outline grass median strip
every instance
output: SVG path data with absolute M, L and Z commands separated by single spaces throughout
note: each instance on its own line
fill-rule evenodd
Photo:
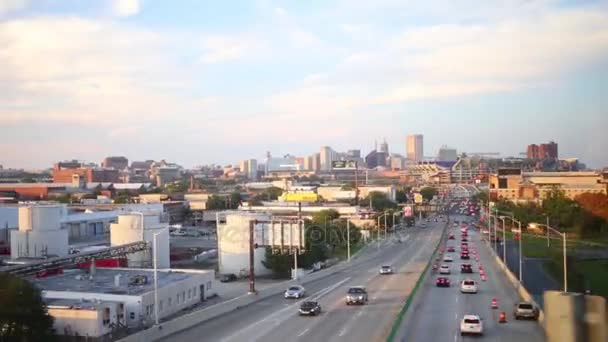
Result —
M 443 241 L 447 230 L 447 225 L 443 231 L 438 243 L 433 252 L 429 261 L 422 272 L 410 294 L 406 299 L 404 305 L 400 311 L 392 327 L 389 335 L 387 339 L 388 342 L 394 341 L 397 333 L 409 308 L 414 297 L 426 276 L 427 272 L 437 253 L 437 252 Z M 448 223 L 449 226 L 449 220 Z

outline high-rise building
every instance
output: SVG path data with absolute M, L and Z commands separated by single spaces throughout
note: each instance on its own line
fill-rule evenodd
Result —
M 537 145 L 535 144 L 528 145 L 527 150 L 527 158 L 536 160 L 543 159 L 554 159 L 554 160 L 558 159 L 558 144 L 552 141 L 551 142 L 544 144 Z
M 373 150 L 366 156 L 365 161 L 366 163 L 368 168 L 372 169 L 378 167 L 386 167 L 387 165 L 387 159 L 388 155 L 386 153 Z
M 448 162 L 457 161 L 458 157 L 456 149 L 450 148 L 445 145 L 441 147 L 439 151 L 437 160 L 443 162 Z
M 311 169 L 311 171 L 318 172 L 321 170 L 321 160 L 320 153 L 316 153 L 311 156 L 312 160 Z
M 123 156 L 109 156 L 111 157 L 106 157 L 102 162 L 101 164 L 103 168 L 111 168 L 119 170 L 123 170 L 128 168 L 129 163 L 127 158 Z
M 320 152 L 320 167 L 321 171 L 326 172 L 327 172 L 331 171 L 332 167 L 332 162 L 334 159 L 334 151 L 328 146 L 322 146 Z
M 389 153 L 388 143 L 387 143 L 385 139 L 380 145 L 380 149 L 379 152 L 385 153 L 387 156 Z
M 347 157 L 352 159 L 357 158 L 361 158 L 361 151 L 357 149 L 355 150 L 348 150 L 346 153 Z
M 412 161 L 418 162 L 423 160 L 423 135 L 419 134 L 412 135 L 408 135 L 406 141 L 406 155 L 409 160 Z
M 389 165 L 392 170 L 404 170 L 406 165 L 406 160 L 402 155 L 396 154 L 394 154 L 390 156 L 390 163 Z
M 539 159 L 539 146 L 535 144 L 529 144 L 527 148 L 527 158 L 530 159 Z

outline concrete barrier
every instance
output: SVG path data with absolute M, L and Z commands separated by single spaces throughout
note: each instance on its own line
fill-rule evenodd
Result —
M 539 314 L 538 321 L 540 325 L 544 327 L 544 317 L 545 317 L 543 308 L 536 302 L 531 294 L 527 290 L 519 281 L 519 280 L 507 266 L 500 258 L 491 247 L 489 247 L 496 263 L 501 270 L 502 270 L 513 287 L 517 290 L 518 294 L 523 301 L 529 302 L 535 305 L 539 310 Z
M 304 277 L 298 280 L 288 280 L 266 288 L 259 291 L 255 294 L 247 294 L 183 315 L 171 320 L 127 336 L 118 342 L 148 342 L 161 339 L 190 328 L 196 325 L 263 300 L 275 295 L 282 293 L 287 286 L 298 284 L 306 284 L 332 275 L 345 269 L 350 265 L 346 262 L 341 262 L 329 268 L 308 274 Z M 357 252 L 358 253 L 351 258 L 355 258 L 370 245 L 366 245 Z

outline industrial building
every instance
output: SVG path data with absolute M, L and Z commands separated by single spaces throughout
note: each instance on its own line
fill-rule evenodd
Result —
M 157 260 L 157 267 L 164 268 L 170 267 L 169 246 L 169 221 L 159 212 L 151 211 L 140 213 L 135 212 L 118 215 L 118 223 L 111 224 L 110 233 L 111 246 L 118 246 L 134 242 L 143 241 L 149 242 L 152 247 L 156 236 Z M 153 267 L 153 259 L 152 250 L 147 250 L 127 255 L 128 267 Z
M 555 189 L 563 191 L 566 196 L 572 199 L 584 193 L 596 193 L 607 194 L 606 184 L 602 184 L 602 173 L 598 172 L 523 172 L 519 169 L 499 169 L 498 172 L 489 176 L 489 183 L 490 195 L 493 200 L 517 200 L 534 201 L 544 199 L 549 193 Z
M 32 280 L 35 285 L 42 290 L 42 297 L 49 307 L 49 312 L 55 319 L 55 331 L 61 335 L 74 335 L 94 337 L 100 337 L 121 329 L 146 327 L 152 325 L 155 319 L 154 272 L 149 269 L 97 269 L 90 272 L 79 270 L 67 270 L 62 274 Z M 215 271 L 160 269 L 158 273 L 158 313 L 159 321 L 203 301 L 215 294 Z

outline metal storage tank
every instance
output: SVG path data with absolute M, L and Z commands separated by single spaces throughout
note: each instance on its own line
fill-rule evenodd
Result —
M 66 213 L 66 209 L 65 205 L 29 205 L 19 207 L 19 230 L 11 232 L 11 258 L 28 257 L 41 257 L 50 255 L 65 256 L 68 254 L 68 230 L 61 228 L 61 222 Z
M 239 276 L 249 272 L 249 220 L 271 221 L 271 215 L 262 213 L 227 212 L 217 214 L 225 217 L 225 223 L 218 224 L 217 232 L 218 244 L 218 254 L 219 272 L 222 274 L 232 273 Z M 265 248 L 257 248 L 254 253 L 255 265 L 255 273 L 259 275 L 267 275 L 272 272 L 261 263 L 265 258 Z M 263 224 L 256 225 L 256 235 L 263 229 Z
M 134 212 L 118 216 L 118 222 L 111 225 L 110 232 L 111 245 L 116 246 L 141 241 L 147 241 L 152 246 L 154 235 L 157 234 L 157 246 L 158 250 L 157 259 L 157 264 L 159 268 L 170 268 L 169 233 L 168 222 L 164 221 L 159 213 L 155 212 L 140 213 Z M 130 254 L 127 257 L 129 267 L 153 267 L 153 253 L 149 250 Z

